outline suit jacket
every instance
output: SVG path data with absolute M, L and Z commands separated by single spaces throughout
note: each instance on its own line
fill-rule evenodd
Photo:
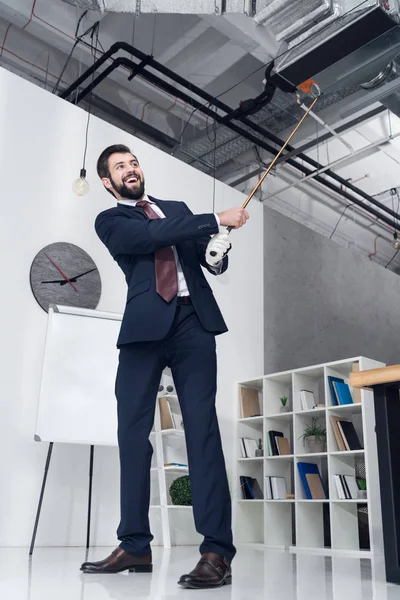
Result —
M 161 340 L 168 334 L 174 318 L 176 309 L 176 297 L 168 303 L 158 295 L 156 289 L 155 266 L 155 251 L 161 248 L 175 245 L 179 257 L 193 306 L 204 329 L 217 335 L 226 332 L 227 328 L 212 291 L 203 273 L 201 266 L 205 267 L 210 273 L 215 274 L 205 260 L 205 253 L 211 234 L 217 234 L 219 230 L 214 214 L 193 215 L 184 202 L 164 201 L 149 198 L 159 206 L 165 215 L 166 219 L 149 219 L 143 208 L 119 204 L 115 207 L 104 211 L 97 216 L 95 223 L 96 232 L 124 273 L 128 287 L 126 306 L 117 343 L 118 347 L 132 342 Z M 228 268 L 228 257 L 224 257 L 221 273 Z

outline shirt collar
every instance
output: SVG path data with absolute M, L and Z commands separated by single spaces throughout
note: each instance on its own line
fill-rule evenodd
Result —
M 151 200 L 150 200 L 148 196 L 145 193 L 142 198 L 139 200 L 130 200 L 132 199 L 118 200 L 117 203 L 120 204 L 130 206 L 136 206 L 136 204 L 140 201 L 146 201 L 150 203 L 151 204 L 156 204 Z

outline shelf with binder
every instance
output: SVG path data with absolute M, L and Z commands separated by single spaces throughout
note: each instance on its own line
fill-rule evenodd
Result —
M 358 406 L 359 410 L 352 412 L 349 411 L 341 412 L 336 409 L 332 411 L 328 410 L 327 436 L 328 450 L 331 452 L 359 452 L 364 450 L 364 436 L 363 429 L 361 405 Z
M 349 405 L 341 403 L 338 397 L 337 391 L 335 388 L 336 382 L 343 383 L 348 386 L 349 382 L 350 374 L 354 369 L 359 369 L 359 364 L 357 367 L 357 361 L 350 362 L 348 361 L 344 361 L 334 365 L 326 365 L 325 370 L 325 384 L 326 396 L 328 400 L 327 404 L 328 408 L 334 407 L 338 407 L 342 410 L 346 410 L 346 406 L 356 406 L 361 404 L 361 390 L 356 390 L 350 389 L 352 397 L 353 403 Z
M 294 494 L 294 464 L 293 460 L 279 461 L 266 460 L 264 468 L 264 499 L 283 500 L 288 499 L 287 494 Z
M 263 418 L 257 421 L 257 433 L 263 433 L 264 460 L 245 461 L 240 459 L 236 462 L 237 482 L 245 469 L 249 476 L 263 477 L 262 488 L 264 499 L 255 501 L 241 500 L 241 494 L 237 494 L 236 527 L 242 532 L 240 541 L 277 547 L 302 547 L 325 553 L 330 550 L 352 552 L 365 557 L 358 528 L 367 527 L 371 553 L 380 554 L 383 547 L 373 393 L 362 389 L 358 398 L 355 390 L 347 387 L 352 369 L 364 370 L 385 366 L 381 363 L 361 356 L 349 359 L 263 376 Z M 334 474 L 360 478 L 360 464 L 364 461 L 365 490 L 360 490 L 360 497 L 339 497 Z M 306 427 L 312 423 L 313 418 L 326 430 L 326 442 L 323 452 L 311 452 L 301 438 Z M 287 482 L 287 492 L 295 498 L 267 499 L 266 476 L 284 477 Z M 289 440 L 289 454 L 269 456 L 268 431 L 278 432 Z M 339 396 L 332 396 L 331 380 L 327 378 L 336 378 L 343 386 L 340 399 L 352 403 L 334 405 Z M 315 403 L 324 405 L 305 410 L 300 394 L 303 389 L 312 392 Z M 334 432 L 332 420 L 347 422 L 351 425 L 342 424 L 341 449 Z M 282 394 L 288 398 L 290 412 L 280 412 L 279 398 Z M 315 475 L 306 489 L 298 467 L 303 462 L 303 475 Z M 239 421 L 237 425 L 238 431 L 243 432 L 244 423 Z M 358 449 L 354 436 L 354 430 L 362 447 Z M 258 530 L 262 519 L 264 526 L 263 536 Z M 353 479 L 347 482 L 354 492 Z M 258 378 L 258 391 L 262 387 Z M 253 515 L 257 525 L 252 521 Z
M 263 448 L 262 444 L 263 440 L 263 420 L 259 421 L 249 420 L 245 421 L 241 420 L 238 425 L 237 433 L 238 435 L 237 456 L 238 460 L 251 460 L 262 459 L 264 456 L 258 456 L 258 450 Z
M 325 405 L 325 394 L 324 371 L 323 366 L 319 367 L 304 369 L 294 372 L 293 373 L 293 399 L 294 411 L 299 414 L 300 412 L 312 410 L 314 405 L 317 408 L 324 408 L 317 405 Z M 302 399 L 302 392 L 306 392 L 307 396 L 306 400 Z M 303 404 L 304 400 L 306 403 L 304 406 Z
M 262 416 L 263 412 L 263 379 L 259 379 L 240 383 L 239 389 L 238 418 L 243 420 L 252 419 Z
M 296 456 L 294 468 L 295 492 L 295 496 L 298 501 L 304 500 L 308 502 L 314 500 L 324 500 L 329 498 L 329 491 L 327 471 L 327 455 L 318 456 L 314 454 L 310 454 L 305 456 Z
M 263 494 L 264 469 L 263 460 L 258 461 L 252 460 L 247 461 L 238 461 L 238 492 L 237 497 L 246 501 L 262 500 L 264 499 Z
M 330 456 L 329 481 L 330 496 L 332 500 L 339 499 L 353 499 L 361 502 L 367 498 L 368 490 L 361 489 L 361 481 L 365 484 L 365 461 L 364 456 L 359 454 L 340 453 Z
M 264 423 L 264 457 L 286 456 L 293 453 L 293 419 L 277 417 L 266 417 Z

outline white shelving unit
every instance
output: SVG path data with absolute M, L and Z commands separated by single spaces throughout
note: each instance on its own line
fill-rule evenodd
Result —
M 236 497 L 234 517 L 236 542 L 277 548 L 300 549 L 325 553 L 330 552 L 348 552 L 360 555 L 383 554 L 383 545 L 373 392 L 361 389 L 361 403 L 337 406 L 333 405 L 327 376 L 341 377 L 348 384 L 353 363 L 358 362 L 360 370 L 382 367 L 384 363 L 362 357 L 348 359 L 264 376 L 238 384 L 237 405 L 237 428 Z M 355 475 L 355 463 L 360 457 L 364 457 L 368 499 L 342 500 L 338 498 L 334 477 L 335 474 Z M 327 501 L 307 499 L 297 466 L 298 462 L 317 463 L 328 497 Z M 330 421 L 330 414 L 352 421 L 364 450 L 350 451 L 339 451 Z M 308 453 L 301 438 L 305 426 L 310 424 L 313 417 L 327 430 L 327 442 L 326 453 Z M 240 386 L 258 389 L 261 416 L 240 419 Z M 278 500 L 266 500 L 266 476 L 285 476 L 288 493 L 294 494 L 294 499 Z M 268 456 L 267 434 L 269 430 L 281 431 L 290 441 L 291 456 Z M 242 474 L 256 478 L 264 494 L 264 500 L 251 500 L 243 499 L 240 482 Z M 242 458 L 239 439 L 244 437 L 263 440 L 264 458 Z M 359 510 L 362 506 L 367 513 L 370 550 L 360 550 L 359 533 Z M 302 410 L 300 395 L 301 389 L 312 390 L 317 403 L 325 406 L 306 411 Z M 283 395 L 288 398 L 288 412 L 280 412 L 280 399 Z
M 173 545 L 191 545 L 198 544 L 201 539 L 195 528 L 192 510 L 192 506 L 181 506 L 173 505 L 169 493 L 169 487 L 175 478 L 188 474 L 188 467 L 176 466 L 165 466 L 166 463 L 173 462 L 188 464 L 184 429 L 161 429 L 161 422 L 159 398 L 167 397 L 175 415 L 180 415 L 179 401 L 176 395 L 162 391 L 158 395 L 155 413 L 154 427 L 149 438 L 154 450 L 151 469 L 151 488 L 150 517 L 151 529 L 154 536 L 153 544 L 169 548 Z M 163 374 L 162 381 L 165 390 L 168 385 L 174 385 L 170 371 L 166 370 Z

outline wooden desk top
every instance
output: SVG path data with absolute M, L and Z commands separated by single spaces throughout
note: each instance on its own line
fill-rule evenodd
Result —
M 350 386 L 356 388 L 361 388 L 370 387 L 375 385 L 400 381 L 400 364 L 391 366 L 357 372 L 352 372 L 350 375 Z

